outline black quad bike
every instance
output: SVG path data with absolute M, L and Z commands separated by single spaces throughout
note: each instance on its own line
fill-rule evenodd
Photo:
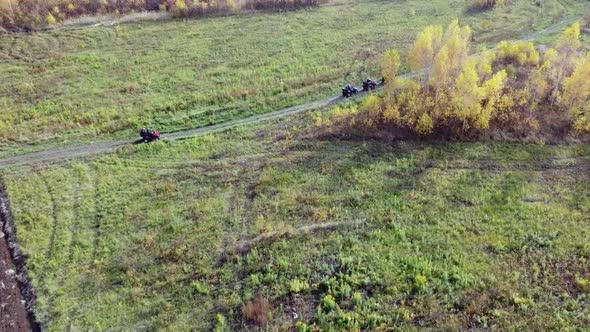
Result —
M 346 98 L 351 97 L 351 96 L 360 92 L 359 89 L 349 84 L 342 89 L 342 96 Z

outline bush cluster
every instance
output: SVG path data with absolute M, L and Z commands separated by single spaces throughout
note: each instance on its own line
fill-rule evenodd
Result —
M 445 32 L 441 27 L 430 26 L 419 34 L 409 55 L 409 62 L 412 69 L 422 74 L 419 80 L 408 80 L 397 77 L 400 61 L 398 53 L 392 49 L 384 55 L 382 68 L 386 85 L 384 96 L 370 95 L 360 107 L 354 106 L 345 109 L 337 108 L 325 119 L 319 118 L 316 123 L 326 128 L 338 125 L 349 128 L 369 129 L 371 133 L 382 131 L 394 133 L 407 133 L 421 136 L 450 137 L 464 139 L 475 139 L 492 132 L 518 139 L 533 137 L 561 139 L 569 134 L 586 137 L 590 132 L 590 53 L 584 54 L 581 48 L 579 23 L 575 23 L 564 32 L 555 47 L 541 52 L 530 42 L 500 42 L 495 50 L 489 50 L 469 57 L 471 34 L 469 27 L 461 27 L 455 20 Z
M 583 26 L 586 29 L 590 29 L 590 9 L 588 9 L 584 15 L 582 20 Z
M 242 9 L 255 10 L 273 10 L 277 9 L 282 10 L 292 10 L 305 7 L 316 6 L 327 1 L 321 0 L 251 0 L 245 2 L 241 7 Z
M 467 5 L 469 9 L 479 11 L 492 9 L 498 7 L 504 7 L 507 3 L 508 0 L 468 0 L 468 4 Z
M 318 5 L 323 0 L 258 0 L 244 1 L 238 6 L 235 0 L 48 0 L 44 1 L 32 0 L 0 0 L 0 29 L 8 31 L 30 31 L 56 24 L 70 18 L 75 18 L 86 15 L 117 14 L 122 14 L 139 11 L 166 11 L 177 17 L 192 17 L 213 14 L 230 13 L 239 9 L 290 10 L 310 6 Z
M 264 327 L 268 322 L 271 311 L 271 306 L 268 300 L 260 297 L 252 301 L 247 302 L 242 308 L 242 312 L 245 319 L 254 323 L 259 327 Z

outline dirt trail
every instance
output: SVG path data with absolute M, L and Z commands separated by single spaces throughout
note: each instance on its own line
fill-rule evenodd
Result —
M 243 254 L 249 252 L 252 247 L 257 244 L 264 241 L 275 239 L 286 236 L 295 236 L 303 234 L 336 229 L 341 228 L 346 228 L 359 227 L 367 224 L 366 220 L 362 219 L 357 220 L 340 222 L 327 222 L 319 224 L 306 225 L 296 229 L 286 229 L 282 231 L 274 231 L 263 233 L 250 240 L 242 240 L 236 243 L 235 248 L 227 248 L 225 253 L 233 251 Z
M 22 155 L 0 159 L 0 169 L 15 166 L 20 166 L 30 164 L 50 162 L 60 160 L 64 160 L 76 157 L 84 157 L 92 155 L 105 153 L 114 151 L 121 147 L 133 144 L 136 140 L 120 140 L 58 149 L 54 149 Z M 162 140 L 177 140 L 202 135 L 219 131 L 234 127 L 287 116 L 336 104 L 344 100 L 342 97 L 333 97 L 322 100 L 277 111 L 222 123 L 206 127 L 166 134 L 162 134 Z
M 32 291 L 32 287 L 28 281 L 24 258 L 20 250 L 16 241 L 16 236 L 12 218 L 10 204 L 3 183 L 0 178 L 0 331 L 4 332 L 37 331 L 41 330 L 35 321 L 33 316 L 34 296 Z
M 123 146 L 133 144 L 134 140 L 120 140 L 118 141 L 104 142 L 86 145 L 57 149 L 53 149 L 22 155 L 0 159 L 0 169 L 15 166 L 64 160 L 77 157 L 82 157 L 110 152 L 112 152 Z M 174 140 L 187 138 L 215 132 L 242 125 L 250 124 L 262 121 L 280 118 L 311 110 L 319 109 L 339 103 L 346 99 L 339 96 L 335 96 L 322 100 L 250 117 L 226 122 L 206 127 L 183 131 L 165 134 L 162 135 L 162 140 Z M 518 40 L 528 41 L 532 41 L 544 35 L 562 30 L 567 26 L 581 18 L 578 16 L 574 16 L 565 18 L 559 22 L 544 29 L 522 37 Z M 423 71 L 416 71 L 399 76 L 405 78 L 413 78 L 421 75 Z
M 90 155 L 111 152 L 123 146 L 134 143 L 132 140 L 122 140 L 120 141 L 116 141 L 100 143 L 57 149 L 53 149 L 27 154 L 0 159 L 0 169 L 12 166 L 20 166 L 29 164 L 49 162 L 57 160 L 63 160 L 75 157 L 82 157 Z
M 16 166 L 65 160 L 72 158 L 81 157 L 112 152 L 121 147 L 133 144 L 137 141 L 128 139 L 122 140 L 98 143 L 57 149 L 53 149 L 27 154 L 0 159 L 0 169 Z M 199 128 L 171 133 L 162 133 L 161 140 L 178 140 L 220 131 L 235 127 L 284 117 L 312 110 L 315 110 L 338 104 L 347 99 L 340 96 L 335 96 L 329 98 L 272 112 L 262 114 Z M 407 78 L 412 78 L 421 74 L 421 71 L 400 75 L 400 77 Z M 365 95 L 365 92 L 361 92 L 357 96 Z

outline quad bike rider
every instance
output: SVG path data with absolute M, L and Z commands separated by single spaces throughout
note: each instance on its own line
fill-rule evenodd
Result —
M 158 141 L 160 137 L 160 133 L 158 131 L 154 131 L 147 128 L 142 128 L 139 133 L 142 138 L 143 142 L 145 143 L 153 141 Z
M 368 79 L 363 82 L 363 91 L 367 92 L 376 90 L 377 86 L 377 82 L 376 81 L 371 79 L 372 78 L 366 78 Z
M 346 98 L 350 97 L 355 94 L 359 92 L 359 89 L 355 87 L 350 84 L 347 84 L 342 90 L 342 96 Z

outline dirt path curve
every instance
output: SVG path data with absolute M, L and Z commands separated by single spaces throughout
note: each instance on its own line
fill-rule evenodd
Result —
M 120 140 L 58 149 L 53 149 L 22 155 L 0 159 L 0 169 L 15 166 L 19 166 L 38 163 L 45 163 L 60 160 L 112 152 L 121 147 L 128 145 L 133 144 L 135 140 Z M 206 127 L 189 130 L 170 133 L 166 134 L 162 133 L 162 140 L 175 140 L 197 136 L 215 132 L 242 125 L 256 123 L 262 121 L 280 118 L 311 110 L 315 110 L 340 103 L 345 99 L 339 96 L 335 96 L 322 100 L 250 117 L 226 122 Z M 532 41 L 542 36 L 562 30 L 570 24 L 581 18 L 578 16 L 572 16 L 563 19 L 559 22 L 544 29 L 522 37 L 518 40 L 527 41 Z M 399 76 L 405 78 L 412 78 L 420 75 L 423 71 L 416 71 Z
M 133 144 L 136 140 L 121 140 L 117 141 L 105 142 L 100 143 L 49 150 L 22 155 L 0 159 L 0 169 L 15 166 L 20 166 L 30 164 L 51 162 L 58 160 L 64 160 L 76 157 L 83 157 L 98 154 L 112 152 L 121 147 Z M 166 134 L 162 134 L 162 140 L 177 140 L 202 135 L 219 131 L 234 127 L 287 116 L 336 104 L 344 100 L 342 97 L 333 97 L 322 100 L 277 111 L 222 123 L 206 127 Z

